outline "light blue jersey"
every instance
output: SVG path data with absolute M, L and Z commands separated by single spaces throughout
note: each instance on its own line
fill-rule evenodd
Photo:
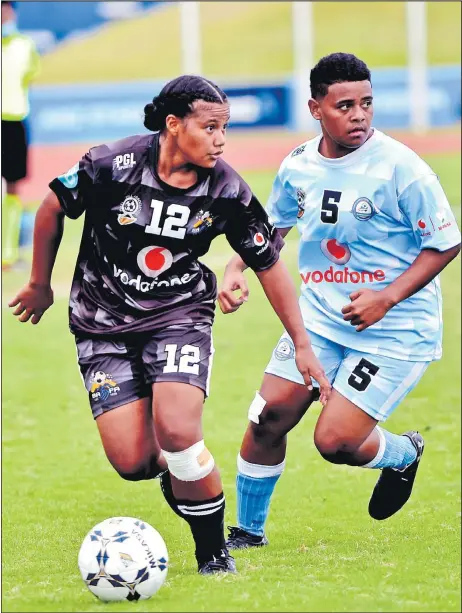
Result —
M 307 329 L 346 347 L 369 353 L 409 361 L 427 361 L 440 359 L 442 352 L 442 301 L 439 277 L 415 294 L 392 308 L 381 321 L 358 333 L 348 321 L 344 321 L 341 308 L 350 303 L 349 293 L 361 288 L 382 290 L 409 268 L 422 249 L 429 248 L 444 251 L 460 243 L 460 234 L 452 211 L 436 175 L 417 154 L 401 143 L 376 130 L 365 144 L 344 157 L 333 159 L 324 158 L 318 151 L 321 135 L 300 146 L 285 158 L 276 177 L 267 207 L 268 213 L 278 229 L 297 226 L 300 233 L 299 270 L 302 279 L 300 305 Z

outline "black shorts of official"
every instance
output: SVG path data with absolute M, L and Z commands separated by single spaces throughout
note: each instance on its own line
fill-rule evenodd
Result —
M 8 121 L 2 119 L 1 136 L 2 177 L 8 182 L 16 182 L 26 177 L 27 173 L 28 142 L 27 127 L 25 121 Z
M 212 362 L 214 352 L 211 325 L 198 323 L 187 326 L 171 326 L 155 332 L 150 336 L 143 334 L 143 340 L 126 342 L 119 339 L 111 340 L 76 336 L 78 360 L 84 384 L 89 394 L 90 404 L 94 419 L 110 410 L 137 400 L 152 396 L 152 384 L 159 382 L 180 382 L 199 387 L 208 397 Z

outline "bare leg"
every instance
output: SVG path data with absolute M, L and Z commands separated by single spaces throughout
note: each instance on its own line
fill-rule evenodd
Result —
M 333 463 L 350 465 L 355 466 L 367 464 L 376 456 L 379 448 L 380 440 L 375 428 L 377 421 L 347 399 L 336 390 L 332 390 L 330 397 L 317 422 L 314 435 L 314 441 L 318 450 L 324 458 Z
M 234 560 L 226 552 L 224 534 L 224 513 L 225 503 L 219 471 L 215 465 L 206 475 L 200 476 L 200 467 L 212 464 L 212 457 L 206 448 L 195 457 L 185 459 L 184 452 L 203 440 L 202 423 L 201 424 L 204 398 L 204 391 L 194 386 L 177 382 L 161 382 L 153 385 L 153 412 L 156 431 L 160 446 L 164 450 L 169 467 L 169 473 L 162 478 L 162 488 L 168 503 L 189 525 L 196 545 L 195 552 L 200 572 L 206 574 L 212 573 L 218 570 L 235 572 Z M 164 480 L 171 477 L 171 492 L 165 487 Z
M 167 467 L 155 436 L 151 411 L 151 398 L 144 398 L 111 410 L 99 416 L 96 421 L 104 448 L 109 461 L 118 473 L 124 478 L 131 481 L 154 478 Z
M 243 459 L 251 463 L 265 465 L 276 465 L 281 463 L 285 457 L 287 440 L 287 434 L 301 419 L 313 400 L 313 392 L 308 391 L 307 387 L 270 374 L 265 374 L 261 385 L 260 394 L 266 402 L 264 409 L 259 418 L 259 424 L 249 423 L 242 442 L 240 454 Z

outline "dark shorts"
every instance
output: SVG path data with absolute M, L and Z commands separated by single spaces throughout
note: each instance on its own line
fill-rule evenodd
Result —
M 27 164 L 28 142 L 26 125 L 24 121 L 7 121 L 2 119 L 1 135 L 2 137 L 1 153 L 2 169 L 2 177 L 8 182 L 16 182 L 26 177 L 27 173 Z
M 171 326 L 148 335 L 144 333 L 142 341 L 126 341 L 76 337 L 78 360 L 84 384 L 89 394 L 89 398 L 94 418 L 109 410 L 151 395 L 151 384 L 158 382 L 180 382 L 200 387 L 208 397 L 213 354 L 214 350 L 210 324 L 196 324 L 192 326 Z

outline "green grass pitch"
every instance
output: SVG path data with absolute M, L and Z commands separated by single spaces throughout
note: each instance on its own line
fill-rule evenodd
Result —
M 445 323 L 443 360 L 430 366 L 421 382 L 386 424 L 395 433 L 418 427 L 428 443 L 413 495 L 404 509 L 384 523 L 374 522 L 367 513 L 368 499 L 379 472 L 330 465 L 317 454 L 311 436 L 320 408 L 317 403 L 289 438 L 287 468 L 276 489 L 267 529 L 271 545 L 265 549 L 236 553 L 239 575 L 205 578 L 196 574 L 189 528 L 169 510 L 160 493 L 158 482 L 128 483 L 119 478 L 105 458 L 77 369 L 74 342 L 67 328 L 67 296 L 81 225 L 68 220 L 54 280 L 56 303 L 37 327 L 19 324 L 8 311 L 5 304 L 26 279 L 26 273 L 3 276 L 3 409 L 2 610 L 19 612 L 134 611 L 460 611 L 460 260 L 452 263 L 442 275 Z M 252 294 L 249 303 L 236 314 L 225 316 L 218 311 L 214 333 L 216 350 L 210 399 L 205 403 L 205 438 L 221 470 L 227 499 L 226 524 L 235 523 L 234 479 L 237 453 L 246 423 L 247 410 L 281 328 L 253 274 L 248 274 Z M 151 523 L 164 537 L 170 553 L 170 569 L 166 583 L 152 599 L 142 602 L 105 605 L 96 600 L 84 586 L 77 569 L 77 553 L 84 535 L 96 522 L 114 515 L 137 516 Z M 460 219 L 460 155 L 444 155 L 427 158 L 438 174 Z M 205 260 L 220 274 L 231 250 L 220 239 Z M 269 192 L 272 173 L 246 173 L 246 177 L 263 201 Z M 287 241 L 284 257 L 296 279 L 296 236 Z

